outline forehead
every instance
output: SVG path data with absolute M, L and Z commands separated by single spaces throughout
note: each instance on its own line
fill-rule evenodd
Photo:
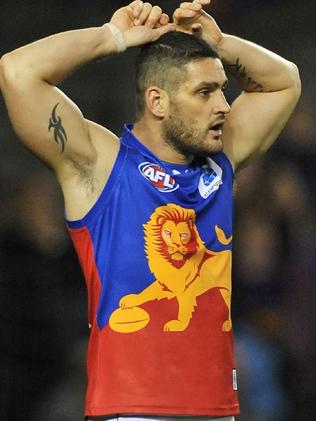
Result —
M 216 83 L 222 85 L 227 79 L 222 63 L 220 59 L 204 58 L 203 59 L 192 61 L 185 65 L 187 71 L 186 78 L 183 84 L 184 85 L 189 88 L 197 86 L 204 82 L 209 84 Z

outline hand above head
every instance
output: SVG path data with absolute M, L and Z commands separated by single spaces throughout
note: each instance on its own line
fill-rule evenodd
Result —
M 175 25 L 170 23 L 168 15 L 162 12 L 162 9 L 158 6 L 154 6 L 147 2 L 145 3 L 140 0 L 135 0 L 127 6 L 121 8 L 116 11 L 111 18 L 110 23 L 115 25 L 122 33 L 127 48 L 142 45 L 156 40 L 163 34 L 175 29 Z
M 175 11 L 173 15 L 173 21 L 176 25 L 177 30 L 189 33 L 194 35 L 199 36 L 211 45 L 216 47 L 222 39 L 223 35 L 214 18 L 204 11 L 202 7 L 211 4 L 211 0 L 195 0 L 191 2 L 183 2 Z

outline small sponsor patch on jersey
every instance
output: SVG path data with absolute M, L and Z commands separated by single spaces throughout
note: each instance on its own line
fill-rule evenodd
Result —
M 207 164 L 201 168 L 202 172 L 200 179 L 198 188 L 201 196 L 206 199 L 208 197 L 215 191 L 219 189 L 219 188 L 222 183 L 222 170 L 220 166 L 214 161 L 210 158 L 207 158 Z
M 236 369 L 233 369 L 232 372 L 232 376 L 233 390 L 237 391 L 238 390 L 237 383 L 237 373 Z
M 148 162 L 142 162 L 138 167 L 139 170 L 143 177 L 151 183 L 157 189 L 162 192 L 171 192 L 177 190 L 179 187 L 179 185 L 170 174 L 168 174 L 166 170 L 160 167 L 156 164 Z

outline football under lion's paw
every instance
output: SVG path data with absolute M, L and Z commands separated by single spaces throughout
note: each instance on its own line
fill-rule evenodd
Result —
M 124 309 L 131 308 L 135 307 L 141 304 L 143 304 L 142 303 L 137 294 L 130 294 L 121 298 L 120 302 L 119 303 L 120 308 Z
M 186 322 L 178 320 L 171 320 L 164 325 L 164 331 L 168 332 L 175 331 L 183 331 L 187 328 L 188 324 L 188 322 Z
M 132 308 L 124 308 L 126 309 L 119 308 L 113 311 L 110 317 L 109 321 L 109 325 L 112 330 L 119 333 L 131 333 L 136 332 L 146 327 L 150 320 L 150 316 L 145 310 L 140 307 L 134 307 Z
M 223 324 L 222 326 L 222 330 L 225 332 L 229 332 L 232 328 L 232 324 L 230 320 L 226 320 Z

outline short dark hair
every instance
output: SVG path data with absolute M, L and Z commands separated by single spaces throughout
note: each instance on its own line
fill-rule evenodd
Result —
M 150 86 L 156 85 L 170 93 L 178 88 L 179 83 L 183 81 L 186 74 L 185 65 L 192 61 L 207 58 L 220 58 L 216 50 L 201 39 L 192 35 L 182 32 L 172 31 L 163 35 L 157 41 L 142 46 L 136 61 L 136 119 L 138 119 L 143 115 L 145 107 L 144 96 L 146 89 Z

